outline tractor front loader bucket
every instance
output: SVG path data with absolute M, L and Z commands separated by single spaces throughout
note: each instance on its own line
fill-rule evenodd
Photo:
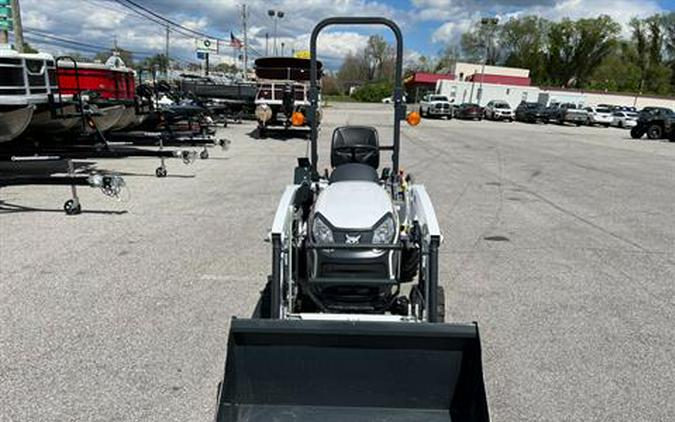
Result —
M 220 385 L 216 422 L 288 422 L 344 422 L 404 422 L 418 421 L 431 422 L 488 422 L 489 418 L 482 370 L 479 334 L 476 324 L 454 324 L 348 321 L 233 319 L 229 338 L 224 380 Z

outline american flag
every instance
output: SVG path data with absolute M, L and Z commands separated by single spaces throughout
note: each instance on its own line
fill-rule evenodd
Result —
M 243 47 L 243 44 L 241 40 L 234 36 L 232 32 L 230 34 L 230 46 L 240 49 Z

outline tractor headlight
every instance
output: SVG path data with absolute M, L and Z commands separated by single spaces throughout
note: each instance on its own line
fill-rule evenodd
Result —
M 333 234 L 331 229 L 322 219 L 315 215 L 314 221 L 312 227 L 312 234 L 315 242 L 322 244 L 334 243 L 334 239 Z
M 388 215 L 375 229 L 373 233 L 372 244 L 387 244 L 391 243 L 394 239 L 396 234 L 396 230 L 394 221 L 391 215 Z

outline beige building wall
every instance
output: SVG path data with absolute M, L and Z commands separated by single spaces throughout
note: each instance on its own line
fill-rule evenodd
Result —
M 638 110 L 648 106 L 671 108 L 675 110 L 675 98 L 663 98 L 644 96 L 638 96 L 636 101 L 636 97 L 632 95 L 627 95 L 603 93 L 587 92 L 583 94 L 586 98 L 586 104 L 592 106 L 600 104 L 604 104 L 630 106 L 635 106 Z
M 521 77 L 525 78 L 529 77 L 529 69 L 494 66 L 485 66 L 485 74 L 489 74 L 514 77 Z M 481 64 L 458 62 L 455 64 L 452 72 L 458 80 L 463 80 L 474 74 L 481 74 L 482 66 Z

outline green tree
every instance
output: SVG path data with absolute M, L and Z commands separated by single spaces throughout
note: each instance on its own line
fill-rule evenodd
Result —
M 544 82 L 547 78 L 547 72 L 544 52 L 546 45 L 546 33 L 549 22 L 536 16 L 526 16 L 521 18 L 512 18 L 504 24 L 500 32 L 501 43 L 501 47 L 503 51 L 504 59 L 503 63 L 505 66 L 529 69 L 531 78 L 536 83 Z
M 496 41 L 500 39 L 500 32 L 501 28 L 499 25 L 485 24 L 478 21 L 474 27 L 468 32 L 462 34 L 460 42 L 462 59 L 477 63 L 485 61 L 489 65 L 493 65 L 500 61 L 500 44 Z
M 216 72 L 229 73 L 234 73 L 238 72 L 238 68 L 235 64 L 225 63 L 220 63 L 215 66 L 214 66 L 212 70 Z
M 345 58 L 337 74 L 337 78 L 342 82 L 352 82 L 363 81 L 367 79 L 367 65 L 363 54 L 356 55 L 351 53 L 349 53 Z
M 39 51 L 32 47 L 28 42 L 24 42 L 23 47 L 24 45 L 24 52 L 27 53 L 32 54 L 39 53 Z
M 575 21 L 567 19 L 551 24 L 548 34 L 547 73 L 552 84 L 568 87 L 580 87 L 585 85 L 593 72 L 615 48 L 621 26 L 608 16 L 604 15 L 593 19 L 582 19 Z
M 147 58 L 138 64 L 138 68 L 145 69 L 152 69 L 157 68 L 161 72 L 166 72 L 168 68 L 169 62 L 167 58 L 164 54 L 158 54 Z
M 448 45 L 439 53 L 439 57 L 433 69 L 434 72 L 444 73 L 448 73 L 452 68 L 458 60 L 460 56 L 460 52 L 458 47 L 454 45 Z
M 394 54 L 392 48 L 381 35 L 371 35 L 368 40 L 364 52 L 365 60 L 368 66 L 368 80 L 374 80 L 387 79 L 393 75 L 393 70 Z
M 664 41 L 666 56 L 666 60 L 671 70 L 671 92 L 675 92 L 675 11 L 663 16 L 662 21 L 664 29 L 665 40 Z
M 384 98 L 391 96 L 393 92 L 393 84 L 389 81 L 380 81 L 378 82 L 372 82 L 365 85 L 356 90 L 352 97 L 354 100 L 364 102 L 380 102 Z

